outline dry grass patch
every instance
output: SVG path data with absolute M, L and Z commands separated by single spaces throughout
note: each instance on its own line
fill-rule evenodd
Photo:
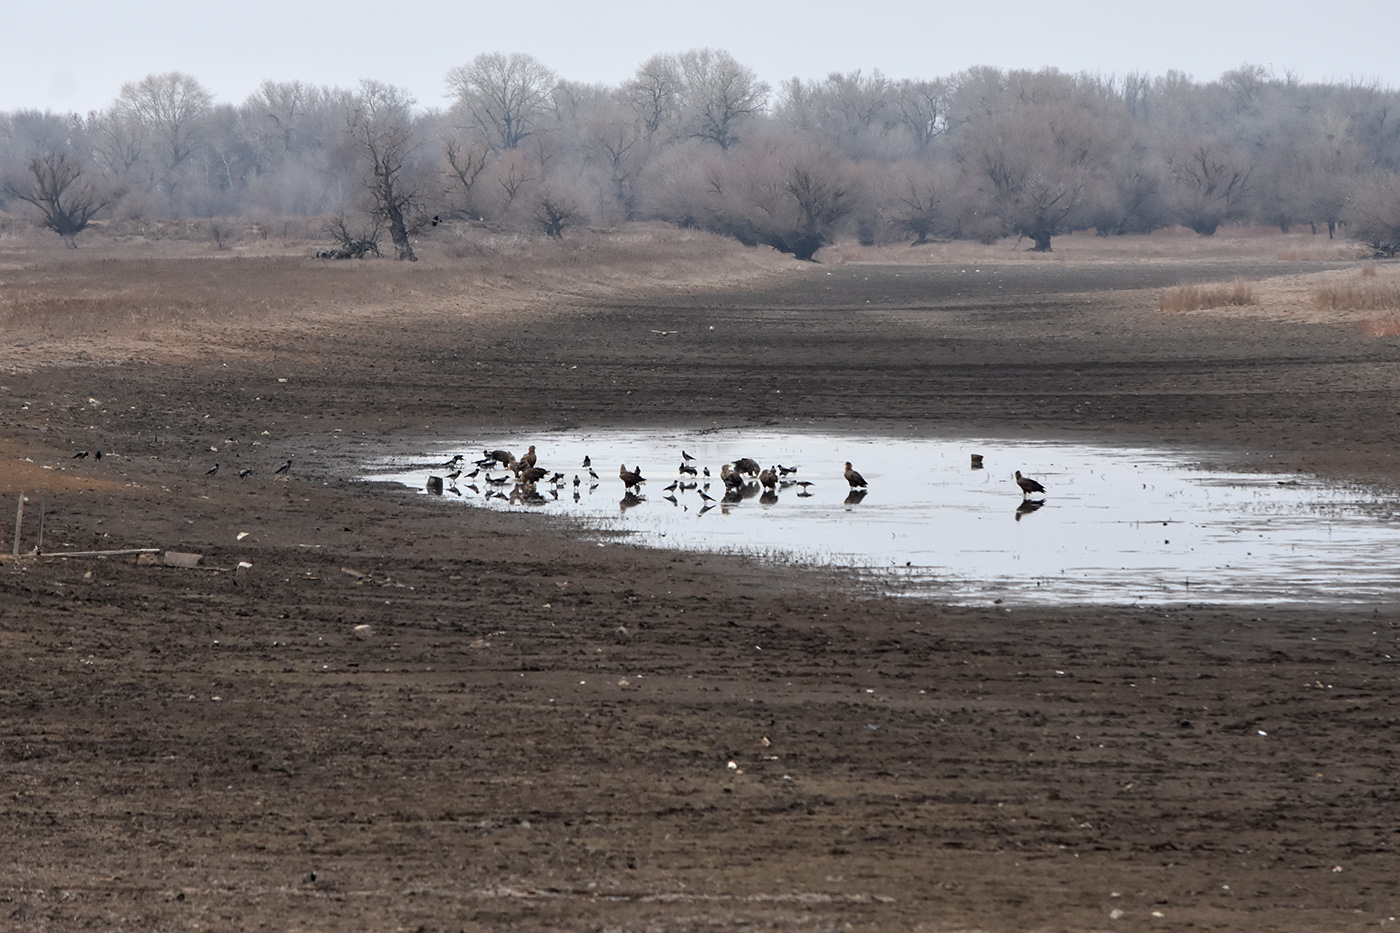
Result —
M 1384 311 L 1400 312 L 1400 281 L 1377 281 L 1329 283 L 1313 290 L 1314 305 L 1321 310 Z M 1362 277 L 1374 278 L 1374 271 L 1368 276 L 1363 268 Z
M 1226 307 L 1241 307 L 1255 304 L 1256 300 L 1253 285 L 1242 280 L 1236 280 L 1232 283 L 1211 285 L 1182 285 L 1165 289 L 1159 297 L 1158 310 L 1164 312 L 1184 312 Z

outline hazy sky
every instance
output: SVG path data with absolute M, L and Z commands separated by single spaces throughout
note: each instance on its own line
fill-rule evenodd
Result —
M 124 82 L 177 69 L 195 76 L 220 102 L 239 103 L 265 78 L 350 86 L 366 76 L 406 87 L 424 107 L 442 106 L 445 72 L 485 51 L 527 52 L 569 80 L 617 84 L 650 55 L 706 46 L 725 49 L 774 86 L 788 77 L 821 78 L 831 71 L 880 70 L 892 78 L 942 76 L 974 65 L 1159 74 L 1174 68 L 1204 82 L 1246 62 L 1295 73 L 1307 81 L 1379 80 L 1385 86 L 1400 87 L 1400 59 L 1385 3 L 1374 0 L 1176 0 L 1144 4 L 1124 0 L 1002 0 L 990 3 L 925 0 L 813 0 L 781 3 L 770 0 L 534 0 L 528 3 L 422 0 L 235 0 L 222 4 L 169 0 L 70 0 L 53 5 L 24 0 L 8 5 L 0 48 L 0 111 L 28 108 L 83 112 L 108 106 Z

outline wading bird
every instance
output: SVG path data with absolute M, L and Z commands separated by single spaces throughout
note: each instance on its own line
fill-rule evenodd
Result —
M 851 461 L 845 462 L 844 475 L 850 485 L 853 489 L 857 487 L 866 487 L 867 483 L 859 472 L 853 469 Z
M 629 471 L 624 463 L 620 466 L 619 475 L 620 478 L 628 489 L 637 486 L 644 481 L 639 471 Z

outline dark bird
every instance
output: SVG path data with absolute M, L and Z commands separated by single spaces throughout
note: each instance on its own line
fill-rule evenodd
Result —
M 1046 505 L 1044 500 L 1037 500 L 1023 499 L 1023 502 L 1018 505 L 1015 511 L 1015 520 L 1019 522 L 1023 515 L 1030 514 Z
M 752 476 L 757 475 L 762 469 L 758 463 L 752 459 L 747 457 L 737 459 L 733 464 L 735 471 Z
M 778 475 L 774 468 L 772 467 L 762 471 L 759 478 L 761 483 L 766 489 L 771 490 L 775 487 L 778 481 Z
M 246 477 L 254 472 L 251 468 L 244 468 L 239 470 L 238 474 L 241 479 Z
M 638 485 L 644 481 L 639 472 L 629 471 L 625 464 L 621 464 L 619 475 L 620 478 L 629 489 Z
M 582 466 L 585 468 L 591 468 L 591 458 L 586 455 L 583 460 Z
M 205 476 L 212 476 L 216 474 L 219 468 L 219 464 L 215 463 L 208 471 L 207 470 Z
M 97 450 L 94 455 L 96 460 L 101 460 L 103 456 L 103 452 L 101 450 Z
M 798 467 L 786 467 L 780 464 L 778 464 L 776 468 L 780 476 L 786 476 L 798 471 Z
M 275 474 L 282 474 L 288 472 L 292 465 L 292 460 L 288 459 L 281 467 L 274 471 Z
M 494 486 L 501 486 L 508 482 L 510 478 L 509 473 L 498 478 L 493 477 L 488 474 L 484 478 L 485 482 Z
M 727 490 L 741 489 L 744 485 L 745 481 L 741 473 L 730 464 L 724 464 L 721 468 L 721 478 Z
M 561 472 L 555 472 L 550 478 L 550 483 L 557 485 L 563 482 L 565 474 Z
M 682 450 L 683 462 L 687 463 L 692 460 L 697 459 L 687 452 Z
M 452 469 L 465 458 L 459 454 L 455 455 L 446 462 L 440 466 L 440 469 Z
M 522 468 L 517 475 L 520 482 L 524 484 L 533 484 L 549 475 L 549 470 L 531 466 Z
M 673 492 L 677 489 L 679 485 L 679 481 L 673 481 L 669 486 L 664 487 L 664 491 L 668 492 Z
M 799 481 L 795 481 L 795 485 L 799 486 L 805 491 L 814 484 L 813 482 L 804 480 Z
M 844 475 L 851 487 L 866 487 L 867 483 L 858 471 L 853 469 L 851 462 L 845 462 Z
M 573 478 L 573 482 L 572 485 L 576 488 L 581 485 L 581 479 L 576 473 Z
M 679 466 L 679 471 L 681 474 L 693 476 L 698 475 L 698 470 L 694 467 L 684 462 Z
M 450 482 L 454 483 L 462 474 L 462 470 L 459 468 L 453 472 L 446 475 L 446 479 Z
M 481 467 L 478 467 L 470 473 L 466 474 L 466 478 L 470 480 L 478 476 L 481 470 Z
M 638 482 L 646 482 L 646 479 L 642 476 L 640 467 L 639 465 L 635 468 L 634 472 L 637 477 Z
M 711 477 L 711 473 L 709 467 L 703 467 L 703 475 L 707 478 Z
M 85 460 L 89 455 L 89 451 L 86 450 L 75 453 L 71 459 Z
M 434 215 L 431 221 L 431 225 L 435 227 L 440 224 L 441 220 L 439 215 Z
M 510 451 L 497 449 L 498 450 L 485 451 L 486 456 L 506 467 L 512 466 L 517 460 Z
M 983 468 L 983 463 L 984 457 L 980 454 L 971 454 L 971 468 L 975 470 Z
M 712 503 L 716 501 L 713 496 L 708 495 L 704 490 L 698 490 L 698 495 L 707 503 Z
M 1044 493 L 1045 489 L 1042 484 L 1035 480 L 1028 477 L 1023 477 L 1018 469 L 1015 473 L 1015 481 L 1022 490 L 1024 498 L 1034 493 Z
M 495 458 L 489 454 L 481 459 L 474 461 L 474 465 L 480 468 L 491 468 L 496 462 Z
M 865 498 L 868 493 L 868 489 L 863 488 L 857 489 L 853 487 L 843 502 L 846 505 L 854 505 L 858 504 Z
M 595 470 L 590 467 L 588 467 L 589 474 L 592 480 L 596 483 L 599 479 L 599 477 Z

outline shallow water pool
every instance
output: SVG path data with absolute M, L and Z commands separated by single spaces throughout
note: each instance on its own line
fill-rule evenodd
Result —
M 1248 474 L 1209 469 L 1209 452 L 973 437 L 896 438 L 744 431 L 659 434 L 654 432 L 604 431 L 490 438 L 366 464 L 365 477 L 425 491 L 429 476 L 446 477 L 441 465 L 453 453 L 467 454 L 463 475 L 444 484 L 443 504 L 573 515 L 606 532 L 628 532 L 630 541 L 670 548 L 726 551 L 871 572 L 882 590 L 961 604 L 1087 604 L 1182 603 L 1380 605 L 1400 598 L 1395 556 L 1400 550 L 1400 500 L 1389 490 L 1327 483 L 1304 475 Z M 535 443 L 540 466 L 565 474 L 559 485 L 539 481 L 531 491 L 484 481 L 509 475 L 501 467 L 467 478 L 484 449 L 506 448 L 519 455 Z M 765 495 L 756 482 L 726 502 L 719 467 L 740 457 L 796 468 L 777 491 Z M 627 495 L 617 471 L 623 462 L 648 478 L 638 494 Z M 1044 483 L 1046 493 L 1027 501 L 1013 479 L 1015 469 Z M 704 501 L 705 477 L 681 475 L 682 450 L 712 472 Z M 842 473 L 846 459 L 867 479 L 868 492 L 854 495 Z M 973 453 L 984 457 L 981 470 L 971 467 Z M 596 480 L 581 465 L 590 456 Z

